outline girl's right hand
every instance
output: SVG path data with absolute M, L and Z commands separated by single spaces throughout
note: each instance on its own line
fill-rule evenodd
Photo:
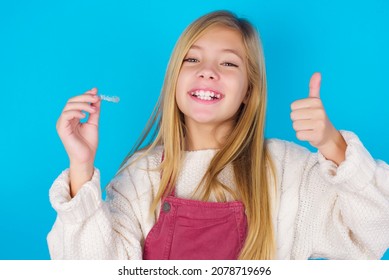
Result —
M 94 161 L 98 144 L 98 126 L 100 111 L 101 101 L 97 94 L 97 89 L 94 88 L 81 95 L 69 99 L 64 108 L 57 122 L 56 129 L 68 155 L 70 162 L 70 174 L 71 184 L 75 182 L 76 186 L 72 186 L 72 196 L 76 194 L 80 186 L 79 185 L 90 179 L 93 173 Z M 89 112 L 89 118 L 84 124 L 79 121 L 86 116 L 82 111 Z

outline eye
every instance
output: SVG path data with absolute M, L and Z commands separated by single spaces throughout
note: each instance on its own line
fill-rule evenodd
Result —
M 191 62 L 192 63 L 199 62 L 198 59 L 194 58 L 186 58 L 182 61 L 187 62 Z
M 223 62 L 222 65 L 229 67 L 237 67 L 239 66 L 235 64 L 230 62 Z

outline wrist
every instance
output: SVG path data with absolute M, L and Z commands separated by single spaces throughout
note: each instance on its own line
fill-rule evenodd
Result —
M 334 136 L 330 138 L 328 142 L 322 146 L 318 148 L 319 150 L 325 158 L 332 161 L 338 165 L 339 166 L 345 159 L 345 154 L 347 146 L 347 144 L 340 132 L 336 130 L 336 133 L 334 133 Z
M 92 179 L 94 171 L 94 165 L 92 164 L 79 164 L 71 163 L 70 166 L 69 170 L 70 188 L 70 193 L 71 197 L 74 197 L 82 186 L 84 184 Z

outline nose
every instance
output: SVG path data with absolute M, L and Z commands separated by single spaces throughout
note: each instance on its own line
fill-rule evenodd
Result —
M 210 66 L 204 66 L 204 67 L 200 69 L 198 73 L 198 77 L 204 79 L 215 80 L 219 78 L 219 76 L 216 70 Z

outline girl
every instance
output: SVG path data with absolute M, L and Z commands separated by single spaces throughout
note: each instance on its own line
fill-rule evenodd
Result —
M 319 96 L 321 74 L 315 73 L 311 78 L 308 98 L 293 102 L 291 116 L 297 139 L 309 141 L 319 152 L 311 153 L 306 149 L 286 141 L 264 139 L 266 99 L 266 79 L 263 55 L 256 31 L 248 21 L 238 18 L 229 12 L 220 11 L 208 14 L 198 19 L 187 28 L 179 39 L 171 57 L 160 99 L 144 132 L 107 188 L 107 201 L 103 202 L 101 196 L 99 170 L 93 167 L 98 140 L 98 125 L 101 102 L 96 88 L 70 99 L 57 122 L 57 130 L 70 159 L 70 167 L 56 179 L 50 190 L 50 200 L 58 215 L 48 239 L 51 258 L 59 259 L 303 259 L 319 257 L 337 259 L 380 259 L 389 245 L 389 166 L 383 162 L 373 160 L 355 134 L 336 130 L 328 119 Z M 157 134 L 146 148 L 140 149 L 155 126 Z M 81 124 L 82 110 L 91 113 L 86 123 Z

